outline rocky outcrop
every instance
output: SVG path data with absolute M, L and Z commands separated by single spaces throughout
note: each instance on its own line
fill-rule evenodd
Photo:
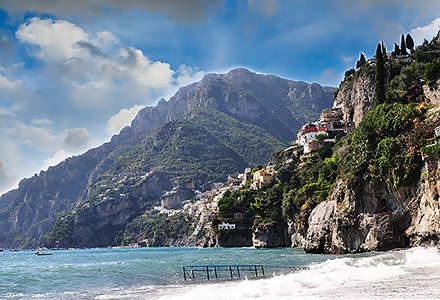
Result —
M 423 86 L 423 90 L 426 100 L 430 103 L 434 105 L 440 105 L 440 81 L 439 79 L 436 83 L 431 86 L 425 85 Z
M 235 230 L 221 230 L 219 233 L 217 240 L 217 245 L 221 247 L 250 247 L 253 245 L 252 236 L 252 231 L 247 229 L 237 229 Z
M 253 246 L 256 248 L 266 248 L 283 247 L 287 247 L 291 246 L 291 241 L 287 231 L 287 227 L 285 223 L 281 221 L 280 222 L 256 226 L 253 228 L 252 239 Z
M 370 72 L 362 72 L 359 76 L 351 75 L 342 82 L 338 90 L 333 107 L 341 107 L 343 110 L 343 117 L 345 121 L 354 122 L 356 127 L 361 122 L 364 115 L 370 108 L 375 101 L 374 86 L 374 71 Z
M 413 197 L 412 190 L 405 190 L 393 191 L 384 184 L 372 188 L 368 182 L 363 182 L 353 185 L 339 180 L 328 201 L 320 203 L 312 212 L 308 220 L 309 226 L 306 237 L 305 250 L 312 253 L 352 253 L 368 251 L 379 251 L 408 246 L 408 241 L 405 232 L 410 223 L 411 216 L 403 209 L 406 205 L 405 201 Z
M 425 171 L 422 173 L 420 185 L 419 185 L 415 196 L 409 204 L 407 209 L 408 213 L 411 217 L 411 223 L 409 227 L 405 232 L 408 237 L 411 246 L 440 246 L 440 171 L 440 165 L 438 161 L 433 162 L 427 162 Z

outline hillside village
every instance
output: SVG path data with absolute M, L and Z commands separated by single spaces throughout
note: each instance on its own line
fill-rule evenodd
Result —
M 218 183 L 213 190 L 204 192 L 196 191 L 196 202 L 186 201 L 181 210 L 167 209 L 163 205 L 155 208 L 158 212 L 166 214 L 174 214 L 179 211 L 188 213 L 199 220 L 191 237 L 195 238 L 202 232 L 206 233 L 212 230 L 212 221 L 218 213 L 218 201 L 223 197 L 225 193 L 233 193 L 241 188 L 248 187 L 255 190 L 263 189 L 271 186 L 277 181 L 275 164 L 270 163 L 259 168 L 252 169 L 248 167 L 241 173 L 236 176 L 229 176 L 225 185 Z M 309 123 L 302 126 L 291 146 L 283 150 L 285 153 L 291 151 L 301 159 L 315 155 L 317 150 L 327 143 L 334 143 L 338 134 L 339 137 L 351 132 L 354 128 L 354 123 L 343 120 L 343 107 L 340 106 L 324 110 L 321 115 L 320 119 L 313 123 Z M 227 216 L 222 218 L 222 222 L 217 225 L 217 230 L 250 230 L 253 224 L 247 220 L 244 211 L 237 210 Z M 284 164 L 290 163 L 289 158 Z

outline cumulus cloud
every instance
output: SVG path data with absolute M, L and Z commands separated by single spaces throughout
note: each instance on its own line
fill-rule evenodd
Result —
M 33 53 L 35 56 L 48 62 L 63 62 L 67 59 L 75 57 L 81 57 L 87 54 L 87 51 L 77 45 L 79 41 L 84 41 L 88 40 L 88 35 L 79 27 L 69 22 L 61 20 L 53 21 L 50 19 L 43 20 L 38 18 L 32 18 L 24 24 L 22 24 L 16 33 L 16 37 L 22 42 L 26 42 L 34 46 Z
M 106 133 L 109 135 L 117 134 L 123 128 L 131 123 L 131 121 L 136 115 L 136 114 L 144 107 L 140 105 L 136 105 L 128 109 L 124 109 L 120 110 L 117 114 L 112 116 L 108 121 L 107 124 Z
M 415 45 L 419 45 L 423 43 L 423 41 L 425 38 L 429 41 L 437 34 L 440 28 L 440 18 L 436 18 L 436 19 L 432 21 L 429 25 L 415 28 L 410 31 L 410 33 L 414 40 Z
M 72 153 L 85 150 L 89 145 L 91 140 L 91 136 L 87 132 L 86 128 L 74 128 L 76 129 L 71 129 L 67 130 L 62 138 L 62 144 L 63 150 L 65 150 Z
M 0 73 L 0 89 L 13 90 L 17 90 L 23 87 L 23 82 L 20 80 L 9 80 L 7 77 L 3 76 Z
M 168 63 L 149 60 L 141 50 L 122 45 L 112 34 L 106 31 L 91 35 L 87 33 L 81 28 L 70 22 L 59 20 L 32 18 L 17 30 L 16 35 L 19 40 L 32 46 L 31 53 L 49 64 L 55 65 L 61 76 L 68 80 L 76 81 L 76 86 L 84 88 L 95 88 L 105 91 L 111 83 L 119 85 L 135 82 L 142 87 L 155 89 L 168 88 L 172 85 L 174 72 Z
M 96 15 L 103 16 L 111 16 L 112 13 L 117 13 L 129 10 L 140 10 L 155 13 L 160 13 L 171 19 L 183 22 L 196 22 L 204 20 L 208 15 L 216 10 L 222 2 L 222 0 L 130 0 L 123 1 L 117 0 L 78 0 L 74 1 L 62 0 L 55 1 L 49 0 L 16 0 L 12 1 L 4 0 L 0 0 L 0 7 L 11 12 L 39 11 L 63 16 L 72 14 L 92 16 Z M 109 8 L 113 9 L 109 11 L 103 12 Z

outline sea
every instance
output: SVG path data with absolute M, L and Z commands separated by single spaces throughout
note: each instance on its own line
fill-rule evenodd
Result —
M 259 249 L 251 248 L 104 248 L 100 249 L 57 250 L 49 251 L 52 255 L 36 256 L 34 251 L 0 251 L 0 299 L 168 299 L 202 300 L 223 299 L 227 300 L 242 299 L 440 299 L 440 254 L 438 248 L 415 248 L 404 250 L 361 254 L 335 255 L 307 254 L 300 248 Z M 183 267 L 220 265 L 216 280 L 211 270 L 209 281 L 206 272 L 197 272 L 185 281 Z M 264 276 L 259 268 L 256 273 L 245 269 L 241 271 L 239 279 L 235 271 L 231 279 L 229 265 L 263 265 Z

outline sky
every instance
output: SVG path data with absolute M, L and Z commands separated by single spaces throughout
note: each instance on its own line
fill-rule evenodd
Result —
M 244 67 L 259 73 L 272 74 L 289 79 L 337 87 L 347 69 L 354 67 L 361 52 L 368 58 L 373 57 L 378 42 L 383 41 L 392 50 L 395 42 L 399 43 L 401 34 L 410 33 L 418 46 L 425 38 L 430 41 L 440 28 L 440 0 L 368 0 L 136 0 L 0 0 L 0 194 L 16 187 L 21 179 L 40 172 L 72 155 L 78 155 L 107 141 L 131 121 L 141 107 L 154 105 L 162 98 L 169 99 L 179 87 L 198 80 L 206 73 L 224 73 L 236 67 Z

